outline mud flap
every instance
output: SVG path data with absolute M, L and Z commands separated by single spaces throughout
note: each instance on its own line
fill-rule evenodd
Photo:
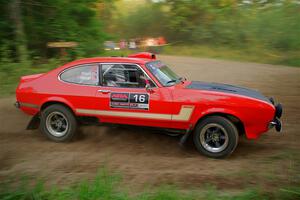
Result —
M 184 147 L 184 145 L 186 142 L 191 133 L 191 131 L 189 128 L 186 132 L 181 138 L 179 142 L 179 145 L 182 147 Z
M 39 113 L 35 115 L 34 115 L 31 120 L 27 126 L 26 130 L 33 130 L 38 128 L 40 124 L 40 117 Z

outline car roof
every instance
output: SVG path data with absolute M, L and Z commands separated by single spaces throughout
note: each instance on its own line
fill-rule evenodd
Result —
M 103 57 L 85 58 L 76 60 L 68 63 L 56 69 L 62 70 L 78 65 L 93 63 L 127 63 L 138 64 L 142 65 L 146 63 L 151 61 L 155 61 L 156 57 L 155 54 L 150 53 L 146 52 L 141 52 L 139 53 L 132 54 L 127 56 L 129 57 Z
M 153 59 L 142 58 L 138 58 L 120 57 L 96 57 L 92 58 L 85 58 L 73 61 L 67 64 L 72 65 L 74 65 L 88 63 L 102 62 L 123 63 L 131 63 L 140 64 L 144 64 L 150 61 L 153 61 Z

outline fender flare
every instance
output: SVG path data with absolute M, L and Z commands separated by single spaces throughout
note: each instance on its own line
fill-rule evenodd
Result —
M 40 110 L 43 109 L 44 105 L 48 103 L 58 103 L 63 104 L 67 106 L 75 113 L 75 108 L 73 104 L 69 101 L 62 97 L 57 97 L 53 96 L 55 97 L 51 97 L 43 99 L 40 105 Z
M 193 125 L 194 123 L 194 127 L 202 120 L 206 117 L 214 115 L 218 115 L 223 116 L 221 115 L 227 116 L 231 116 L 237 119 L 238 120 L 237 122 L 241 123 L 242 127 L 241 127 L 247 136 L 247 134 L 245 130 L 245 125 L 240 113 L 230 110 L 232 109 L 216 108 L 210 108 L 208 109 L 203 111 L 197 114 L 197 116 L 192 123 Z M 231 120 L 232 122 L 232 119 L 228 119 Z

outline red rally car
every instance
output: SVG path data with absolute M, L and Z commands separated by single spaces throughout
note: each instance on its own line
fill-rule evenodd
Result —
M 146 53 L 139 53 L 124 57 L 104 57 L 83 59 L 71 62 L 55 69 L 47 73 L 23 76 L 16 90 L 16 106 L 26 113 L 34 116 L 26 129 L 34 129 L 39 127 L 42 133 L 52 140 L 58 142 L 68 141 L 75 135 L 79 124 L 96 122 L 97 123 L 121 124 L 154 127 L 182 132 L 181 143 L 192 133 L 195 146 L 199 152 L 210 157 L 219 158 L 227 156 L 233 152 L 238 143 L 239 135 L 245 134 L 248 139 L 255 139 L 274 126 L 277 131 L 281 131 L 281 125 L 280 118 L 282 114 L 282 104 L 275 105 L 272 98 L 267 98 L 256 91 L 236 86 L 214 83 L 210 83 L 195 81 L 189 81 L 176 75 L 168 66 L 157 60 L 154 54 Z

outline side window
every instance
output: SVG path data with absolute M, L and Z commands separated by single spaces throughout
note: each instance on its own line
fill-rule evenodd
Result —
M 102 64 L 102 82 L 103 86 L 121 87 L 126 88 L 144 88 L 146 84 L 146 76 L 142 70 L 137 66 L 136 65 L 122 64 Z M 155 86 L 154 85 L 151 80 L 150 82 L 151 86 Z
M 86 85 L 98 85 L 99 81 L 99 75 L 98 64 L 87 64 L 89 65 L 84 65 L 65 70 L 60 76 L 60 79 L 66 82 L 79 84 Z

